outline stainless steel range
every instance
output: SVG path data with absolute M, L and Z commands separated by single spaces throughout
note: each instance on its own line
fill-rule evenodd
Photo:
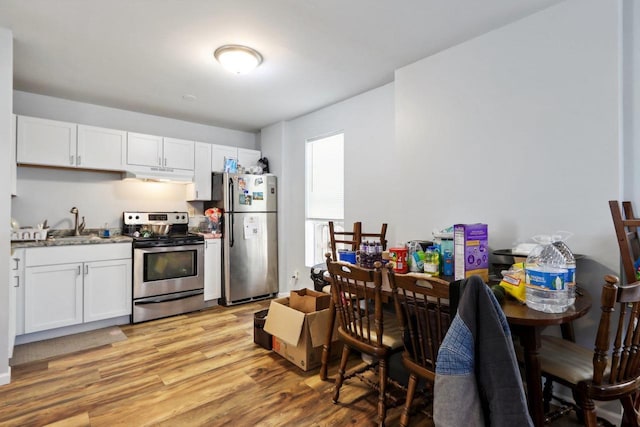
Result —
M 187 212 L 123 212 L 123 234 L 133 237 L 133 299 L 132 322 L 136 323 L 197 310 L 204 308 L 204 236 L 188 233 L 189 216 Z

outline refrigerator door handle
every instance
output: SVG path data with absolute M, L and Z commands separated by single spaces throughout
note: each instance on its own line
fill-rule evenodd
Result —
M 233 178 L 229 178 L 229 194 L 230 200 L 228 201 L 228 205 L 230 209 L 229 217 L 230 221 L 229 234 L 229 246 L 232 247 L 234 246 L 234 216 L 233 212 L 235 211 L 234 202 L 234 182 Z

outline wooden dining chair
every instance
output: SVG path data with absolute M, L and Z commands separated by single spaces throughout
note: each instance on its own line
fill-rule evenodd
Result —
M 426 379 L 429 388 L 433 391 L 433 385 L 435 378 L 435 368 L 438 351 L 451 322 L 449 300 L 449 282 L 421 273 L 396 274 L 389 268 L 388 276 L 394 299 L 395 309 L 404 339 L 404 351 L 402 355 L 402 363 L 410 374 L 405 403 L 400 420 L 400 426 L 405 427 L 409 424 L 409 413 L 418 383 L 418 378 Z
M 543 375 L 572 389 L 579 416 L 583 415 L 585 426 L 592 427 L 598 425 L 594 400 L 601 401 L 621 400 L 623 412 L 622 426 L 639 426 L 639 412 L 634 401 L 640 386 L 640 353 L 638 349 L 640 342 L 640 281 L 627 286 L 618 286 L 619 280 L 616 276 L 606 275 L 601 297 L 601 314 L 595 342 L 595 350 L 590 350 L 572 342 L 557 337 L 543 336 L 539 356 Z M 614 335 L 612 343 L 610 335 L 613 330 Z
M 382 271 L 380 262 L 376 263 L 375 269 L 366 269 L 350 264 L 332 261 L 331 257 L 327 256 L 327 268 L 332 280 L 332 297 L 339 321 L 338 338 L 344 345 L 334 391 L 333 402 L 338 403 L 341 388 L 345 380 L 361 373 L 364 370 L 357 370 L 346 376 L 346 366 L 352 349 L 373 357 L 374 364 L 365 368 L 377 367 L 378 378 L 375 387 L 378 391 L 377 424 L 383 426 L 386 418 L 387 402 L 386 394 L 388 381 L 389 361 L 392 354 L 401 350 L 403 345 L 399 326 L 394 316 L 385 315 L 382 302 Z
M 337 230 L 333 221 L 329 221 L 329 230 L 332 259 L 337 260 L 339 259 L 337 255 L 339 249 L 345 249 L 354 251 L 358 251 L 361 241 L 361 222 L 354 222 L 352 231 Z
M 362 241 L 371 239 L 371 240 L 380 242 L 382 246 L 382 250 L 386 250 L 387 246 L 386 234 L 387 230 L 387 224 L 383 223 L 381 227 L 381 231 L 378 233 L 368 233 L 361 231 L 360 235 Z
M 622 201 L 622 211 L 618 201 L 612 200 L 609 204 L 619 247 L 622 268 L 627 283 L 632 283 L 636 281 L 636 268 L 634 268 L 634 262 L 640 258 L 640 240 L 638 236 L 638 228 L 640 225 L 640 218 L 635 218 L 633 212 L 631 202 L 627 201 Z

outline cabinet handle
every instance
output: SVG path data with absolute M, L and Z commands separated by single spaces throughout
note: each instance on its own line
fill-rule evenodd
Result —
M 167 160 L 165 156 L 164 161 L 164 162 L 163 166 L 167 166 Z
M 85 264 L 84 267 L 84 274 L 87 275 L 88 275 L 89 270 L 88 265 Z
M 196 199 L 200 198 L 199 197 L 199 192 L 197 189 L 195 193 L 196 193 Z
M 70 165 L 74 165 L 74 156 L 72 155 L 70 155 Z
M 15 283 L 14 287 L 17 288 L 20 286 L 20 277 L 18 276 L 14 276 L 14 277 L 16 280 L 16 285 Z
M 81 165 L 81 157 L 79 154 L 77 157 L 77 165 Z
M 77 275 L 81 275 L 82 274 L 81 267 L 79 264 L 78 269 Z
M 15 262 L 15 268 L 12 270 L 19 270 L 19 266 L 20 258 L 13 258 L 13 259 Z
M 162 158 L 160 157 L 158 157 L 158 165 L 161 166 L 162 166 Z

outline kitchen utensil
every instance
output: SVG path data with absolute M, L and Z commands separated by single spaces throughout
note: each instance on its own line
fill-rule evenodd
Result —
M 152 224 L 150 225 L 149 225 L 151 232 L 155 235 L 167 235 L 171 226 L 168 224 Z

